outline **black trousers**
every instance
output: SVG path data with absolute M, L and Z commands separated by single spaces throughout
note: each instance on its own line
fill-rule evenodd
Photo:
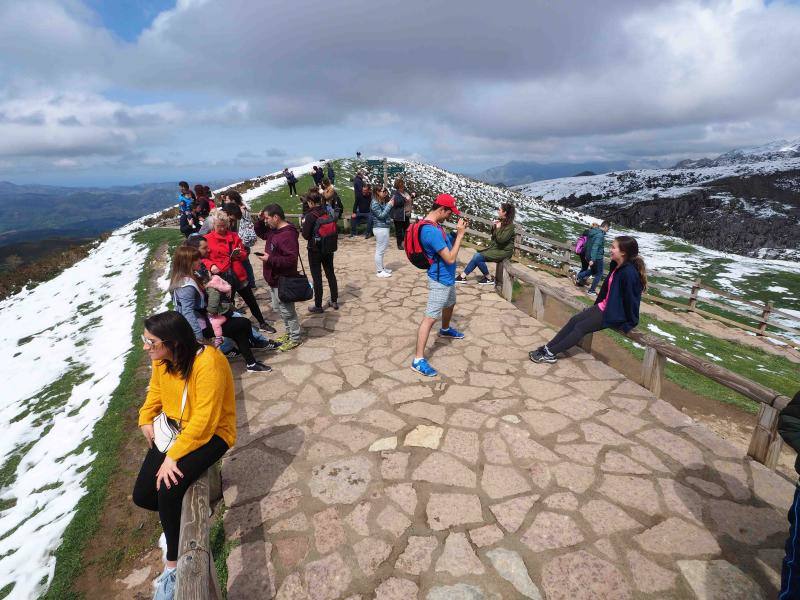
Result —
M 248 307 L 252 315 L 256 318 L 258 323 L 260 324 L 264 323 L 264 318 L 261 312 L 251 287 L 246 286 L 234 292 L 240 295 Z M 232 293 L 232 299 L 236 295 Z
M 290 195 L 292 194 L 297 195 L 296 182 L 288 182 L 289 191 Z
M 331 302 L 337 302 L 338 298 L 338 285 L 334 269 L 334 253 L 327 254 L 323 254 L 309 250 L 308 253 L 309 267 L 312 277 L 314 293 L 314 302 L 316 307 L 321 307 L 323 291 L 322 274 L 323 269 L 330 288 L 330 298 Z
M 565 351 L 578 344 L 585 334 L 605 329 L 602 324 L 603 314 L 601 310 L 595 305 L 573 316 L 547 345 L 548 350 L 553 354 L 557 354 Z
M 215 434 L 205 445 L 177 460 L 178 469 L 183 473 L 183 477 L 178 477 L 178 485 L 172 484 L 169 489 L 162 483 L 160 489 L 156 489 L 156 475 L 166 455 L 162 453 L 154 446 L 148 450 L 135 483 L 132 496 L 134 503 L 141 508 L 158 512 L 167 543 L 167 561 L 177 561 L 180 528 L 181 508 L 183 497 L 188 488 L 205 471 L 222 457 L 228 449 L 227 443 Z
M 248 365 L 255 363 L 255 358 L 252 353 L 250 344 L 251 326 L 249 319 L 242 317 L 229 317 L 222 326 L 222 332 L 224 336 L 233 340 Z M 214 336 L 213 332 L 210 326 L 203 331 L 203 336 L 208 338 Z
M 405 235 L 409 225 L 409 222 L 405 220 L 394 220 L 395 232 L 396 240 L 398 249 L 402 248 L 403 246 Z

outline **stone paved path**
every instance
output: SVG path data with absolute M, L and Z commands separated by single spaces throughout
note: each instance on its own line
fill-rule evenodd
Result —
M 244 373 L 237 377 L 239 441 L 223 463 L 226 535 L 237 542 L 229 557 L 229 598 L 432 600 L 499 598 L 567 599 L 686 598 L 750 599 L 776 596 L 792 483 L 741 456 L 741 452 L 588 354 L 580 353 L 553 366 L 529 362 L 526 351 L 550 338 L 552 330 L 514 308 L 486 286 L 461 285 L 454 324 L 468 334 L 464 341 L 431 340 L 430 361 L 442 374 L 431 381 L 409 370 L 418 320 L 426 299 L 426 275 L 409 265 L 400 251 L 390 250 L 389 267 L 397 269 L 392 279 L 375 278 L 372 259 L 373 243 L 344 240 L 335 260 L 341 288 L 341 310 L 303 318 L 308 341 L 299 349 L 270 361 L 276 371 L 267 376 Z

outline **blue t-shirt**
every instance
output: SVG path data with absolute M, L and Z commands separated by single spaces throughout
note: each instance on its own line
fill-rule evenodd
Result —
M 453 243 L 452 237 L 448 235 L 444 236 L 441 228 L 427 224 L 420 229 L 420 242 L 427 256 L 433 260 L 433 262 L 427 272 L 429 278 L 443 285 L 451 286 L 455 284 L 455 276 L 456 264 L 455 262 L 449 265 L 438 255 L 439 251 L 445 248 L 452 249 Z

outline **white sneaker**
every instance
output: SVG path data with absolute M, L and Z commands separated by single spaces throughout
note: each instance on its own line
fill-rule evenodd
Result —
M 388 275 L 390 275 L 394 272 L 391 269 L 385 268 L 384 267 L 383 272 L 390 274 Z
M 391 273 L 387 273 L 386 271 L 382 271 L 377 273 L 377 277 L 380 278 L 386 278 L 391 277 Z

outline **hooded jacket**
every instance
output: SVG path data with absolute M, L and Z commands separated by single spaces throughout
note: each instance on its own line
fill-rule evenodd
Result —
M 208 246 L 208 254 L 202 261 L 210 272 L 214 264 L 222 275 L 231 268 L 239 281 L 247 282 L 247 273 L 242 263 L 248 259 L 248 251 L 237 234 L 229 230 L 225 235 L 220 235 L 215 231 L 211 231 L 205 235 Z M 232 257 L 232 251 L 236 248 L 240 248 L 239 254 Z
M 609 289 L 609 283 L 610 276 L 606 277 L 595 302 L 596 306 L 608 296 L 608 300 L 603 313 L 603 326 L 621 330 L 626 333 L 638 325 L 639 319 L 639 311 L 643 287 L 641 279 L 635 266 L 627 261 L 617 268 L 617 262 L 611 261 L 609 273 L 614 273 L 613 281 Z
M 588 230 L 587 240 L 585 246 L 585 253 L 584 255 L 587 260 L 601 260 L 604 256 L 605 231 L 600 227 L 593 227 Z
M 299 232 L 296 226 L 288 222 L 284 227 L 277 229 L 270 229 L 264 221 L 258 220 L 254 226 L 256 235 L 260 238 L 265 240 L 265 253 L 269 255 L 266 261 L 263 261 L 263 276 L 268 285 L 273 288 L 278 287 L 278 278 L 282 276 L 298 276 L 297 266 L 299 254 Z

